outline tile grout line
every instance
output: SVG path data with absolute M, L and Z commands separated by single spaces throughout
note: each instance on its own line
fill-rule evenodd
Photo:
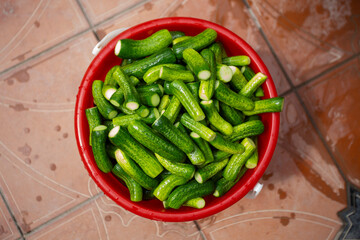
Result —
M 80 2 L 80 0 L 76 0 L 76 2 L 81 10 L 81 11 L 87 22 L 94 35 L 98 42 L 99 41 L 101 40 L 95 30 L 93 25 L 90 20 L 90 19 L 85 10 L 83 6 Z
M 22 237 L 24 237 L 24 234 L 16 219 L 14 214 L 7 200 L 6 199 L 4 194 L 0 188 L 0 195 L 10 215 L 12 220 L 13 220 L 17 228 L 21 235 L 20 239 Z
M 200 226 L 196 220 L 194 221 L 193 221 L 196 227 L 199 232 L 201 237 L 203 240 L 207 240 L 207 239 Z
M 346 176 L 340 167 L 336 159 L 326 141 L 324 137 L 317 126 L 314 119 L 313 118 L 310 113 L 303 101 L 298 92 L 298 87 L 294 86 L 294 85 L 291 80 L 284 67 L 274 50 L 269 40 L 261 27 L 259 22 L 257 18 L 253 12 L 247 0 L 243 0 L 244 3 L 248 9 L 251 14 L 250 14 L 254 21 L 259 23 L 259 26 L 258 26 L 260 33 L 268 46 L 271 52 L 283 73 L 285 77 L 285 78 L 290 86 L 291 90 L 290 92 L 287 91 L 286 93 L 294 92 L 298 100 L 302 106 L 310 122 L 314 128 L 330 157 L 337 168 L 342 177 L 346 184 L 347 182 L 348 184 L 348 178 L 347 180 Z M 308 80 L 306 83 L 309 83 L 310 80 L 313 81 L 318 77 L 330 72 L 335 69 L 334 66 L 324 71 L 324 73 L 321 73 L 314 77 Z M 343 60 L 345 61 L 349 61 L 357 56 L 357 54 L 350 59 Z
M 100 197 L 104 195 L 103 192 L 101 192 L 95 195 L 96 196 L 91 197 L 67 210 L 52 218 L 40 225 L 36 227 L 29 232 L 24 234 L 23 237 L 26 237 L 31 235 L 39 231 L 49 225 L 59 220 L 67 215 L 72 213 L 84 206 L 94 201 Z

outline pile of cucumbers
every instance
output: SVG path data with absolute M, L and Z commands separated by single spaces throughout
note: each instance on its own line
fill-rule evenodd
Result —
M 260 85 L 266 81 L 267 76 L 260 72 L 255 74 L 249 66 L 251 58 L 241 55 L 228 57 L 221 42 L 216 41 L 217 33 L 212 29 L 207 29 L 195 36 L 187 36 L 182 32 L 163 29 L 142 40 L 122 39 L 118 41 L 114 50 L 115 54 L 122 59 L 122 64 L 111 67 L 104 80 L 93 80 L 92 91 L 95 106 L 85 110 L 90 130 L 89 139 L 98 168 L 105 173 L 112 173 L 122 181 L 128 188 L 131 201 L 140 201 L 156 198 L 162 201 L 165 208 L 179 209 L 182 205 L 202 209 L 205 205 L 204 196 L 210 195 L 221 197 L 235 185 L 248 169 L 256 168 L 258 162 L 257 137 L 265 130 L 259 114 L 269 112 L 280 112 L 283 107 L 284 98 L 280 97 L 262 100 L 264 93 Z

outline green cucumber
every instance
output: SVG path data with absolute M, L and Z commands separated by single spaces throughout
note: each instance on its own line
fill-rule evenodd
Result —
M 214 157 L 210 147 L 207 141 L 206 141 L 200 137 L 197 133 L 191 131 L 190 136 L 192 139 L 200 149 L 202 152 L 206 160 L 203 164 L 204 165 L 205 165 L 209 163 L 214 161 Z
M 164 48 L 168 47 L 172 42 L 172 37 L 169 31 L 165 29 L 163 29 L 156 32 L 150 36 L 146 38 L 141 40 L 123 39 L 119 40 L 116 45 L 114 51 L 116 56 L 123 58 L 137 59 L 145 57 L 155 53 L 159 51 Z
M 180 121 L 186 128 L 187 128 L 196 133 L 202 138 L 209 142 L 215 139 L 216 135 L 216 133 L 212 130 L 206 126 L 194 120 L 189 114 L 185 113 L 181 116 Z
M 223 52 L 225 52 L 225 51 L 222 44 L 220 42 L 216 42 L 212 44 L 209 47 L 210 50 L 214 53 L 215 59 L 217 64 L 222 64 Z
M 213 181 L 206 181 L 205 183 L 201 184 L 194 180 L 191 181 L 178 187 L 173 191 L 171 193 L 167 199 L 168 206 L 174 209 L 178 209 L 187 201 L 196 197 L 202 197 L 207 195 L 212 194 L 215 189 L 215 185 Z
M 107 127 L 103 125 L 99 125 L 95 127 L 94 127 L 92 131 L 92 140 L 91 138 L 92 145 L 92 149 L 95 161 L 98 167 L 101 171 L 105 173 L 109 173 L 112 169 L 113 165 L 107 154 L 106 150 L 107 128 Z
M 267 76 L 262 73 L 259 72 L 243 87 L 239 93 L 240 94 L 246 97 L 250 98 L 253 94 L 260 86 L 262 84 L 266 81 L 267 77 Z
M 139 120 L 142 118 L 137 114 L 133 114 L 129 115 L 126 115 L 118 116 L 112 119 L 112 122 L 114 126 L 127 126 L 133 122 L 135 120 Z
M 106 100 L 102 93 L 103 84 L 105 84 L 100 80 L 94 80 L 92 84 L 92 93 L 94 100 L 95 103 L 101 115 L 106 119 L 110 119 L 114 118 L 117 114 L 117 112 L 115 108 Z
M 257 166 L 258 162 L 258 150 L 254 150 L 256 151 L 252 154 L 252 155 L 246 162 L 245 167 L 248 169 L 253 169 Z M 255 137 L 254 142 L 256 146 L 257 149 L 258 149 L 258 144 L 257 144 L 258 142 L 257 137 Z
M 284 102 L 284 98 L 282 97 L 273 97 L 275 98 L 271 98 L 262 100 L 255 101 L 255 106 L 253 110 L 242 111 L 247 116 L 270 112 L 281 112 L 283 108 Z
M 223 134 L 226 135 L 231 135 L 233 132 L 233 128 L 231 124 L 222 118 L 220 114 L 218 112 L 213 102 L 213 100 L 208 100 L 210 101 L 202 101 L 200 104 L 205 113 L 206 116 L 210 123 Z
M 205 49 L 201 51 L 201 55 L 209 65 L 210 71 L 212 73 L 209 79 L 207 80 L 202 80 L 200 84 L 199 91 L 198 96 L 199 94 L 200 99 L 205 100 L 210 100 L 214 94 L 215 88 L 216 74 L 212 74 L 216 72 L 216 67 L 215 56 L 213 52 L 209 49 Z
M 254 71 L 248 66 L 243 66 L 241 69 L 242 74 L 243 74 L 247 81 L 250 81 L 255 75 Z M 262 88 L 260 86 L 255 92 L 255 97 L 262 97 L 264 96 L 264 92 Z
M 169 48 L 165 48 L 165 49 L 153 54 L 148 57 L 135 62 L 125 66 L 121 67 L 125 74 L 134 76 L 138 78 L 143 78 L 143 77 L 147 70 L 148 70 L 152 67 L 160 64 L 171 63 L 175 63 L 176 61 L 175 55 L 174 55 L 173 51 Z
M 193 208 L 200 209 L 204 208 L 206 203 L 204 199 L 201 197 L 198 197 L 191 199 L 187 201 L 182 205 L 184 206 L 191 207 Z
M 139 184 L 146 189 L 151 190 L 155 188 L 158 184 L 157 180 L 148 176 L 125 152 L 118 148 L 115 152 L 116 161 L 127 174 L 132 178 Z
M 117 164 L 113 167 L 112 172 L 115 176 L 119 178 L 124 182 L 127 187 L 129 191 L 130 196 L 130 200 L 134 202 L 138 202 L 142 200 L 143 196 L 143 191 L 141 185 L 138 183 L 132 178 L 123 170 L 119 164 Z
M 118 85 L 116 81 L 113 77 L 113 73 L 118 67 L 119 66 L 115 66 L 111 68 L 107 73 L 105 77 L 104 84 L 104 85 L 109 86 L 118 87 Z
M 254 142 L 249 138 L 245 138 L 240 144 L 244 146 L 245 150 L 243 153 L 235 154 L 230 158 L 230 160 L 225 168 L 223 173 L 223 177 L 227 180 L 231 181 L 235 181 L 239 174 L 241 169 L 244 165 L 248 159 L 254 152 L 256 150 L 256 146 Z
M 200 54 L 195 50 L 191 48 L 190 48 L 183 50 L 183 57 L 185 61 L 189 66 L 191 70 L 194 74 L 199 80 L 207 80 L 210 78 L 211 74 L 210 68 L 208 64 Z
M 168 106 L 170 102 L 170 96 L 168 95 L 163 95 L 161 99 L 158 107 L 158 111 L 161 113 L 163 110 L 167 109 Z
M 101 125 L 102 119 L 101 121 L 101 116 L 99 112 L 97 107 L 93 107 L 85 110 L 85 112 L 87 119 L 89 127 L 89 143 L 91 147 L 92 145 L 91 140 L 92 132 L 93 128 L 99 125 Z
M 230 190 L 241 178 L 244 175 L 247 170 L 247 168 L 241 168 L 240 172 L 238 176 L 235 181 L 231 181 L 227 180 L 224 178 L 220 178 L 216 183 L 216 188 L 213 194 L 216 197 L 220 197 L 222 196 Z
M 159 118 L 160 116 L 159 112 L 157 108 L 149 108 L 150 112 L 148 116 L 146 118 L 142 118 L 141 120 L 148 124 L 153 124 L 155 120 Z
M 184 160 L 185 154 L 177 147 L 171 143 L 154 133 L 151 128 L 141 121 L 136 120 L 131 123 L 133 124 L 128 125 L 128 130 L 131 135 L 139 142 L 146 147 L 155 153 L 159 154 L 161 156 L 170 160 L 180 162 Z
M 114 71 L 113 76 L 123 91 L 124 93 L 124 104 L 126 108 L 130 110 L 134 110 L 138 109 L 140 105 L 139 102 L 139 97 L 135 87 L 131 84 L 129 79 L 127 75 L 123 72 L 121 68 L 119 67 Z
M 253 121 L 248 121 L 243 123 L 236 126 L 234 126 L 233 130 L 234 130 L 232 135 L 228 136 L 228 139 L 231 141 L 237 141 L 244 138 L 254 136 L 259 135 L 264 132 L 264 126 L 261 120 L 251 120 Z
M 238 66 L 242 66 L 249 65 L 251 61 L 249 57 L 245 55 L 237 55 L 239 56 L 235 56 L 227 57 L 222 59 L 222 63 L 228 65 Z
M 185 163 L 175 162 L 167 159 L 155 153 L 155 155 L 158 160 L 163 167 L 170 172 L 175 175 L 181 176 L 182 177 L 186 179 L 190 179 L 194 176 L 195 172 L 195 168 L 193 165 Z
M 114 88 L 116 87 L 110 85 L 106 85 L 104 84 L 102 89 L 102 93 L 105 98 L 105 99 L 110 100 L 111 96 L 116 92 L 117 88 Z
M 152 124 L 152 128 L 159 132 L 162 135 L 179 148 L 186 153 L 190 153 L 195 150 L 194 149 L 194 145 L 190 139 L 189 139 L 176 128 L 171 122 L 168 118 L 163 115 L 162 115 Z
M 200 81 L 194 81 L 196 82 L 187 83 L 186 85 L 189 90 L 194 97 L 197 102 L 198 102 L 199 104 L 200 100 L 198 93 L 199 93 Z
M 193 38 L 190 36 L 184 36 L 177 38 L 173 40 L 173 45 L 177 44 L 177 43 Z
M 109 100 L 111 104 L 115 106 L 115 107 L 119 107 L 124 101 L 124 94 L 123 90 L 119 87 L 114 94 L 113 93 Z
M 147 106 L 152 107 L 156 107 L 158 106 L 160 102 L 160 98 L 159 94 L 152 92 L 143 92 L 139 93 L 139 99 L 141 103 Z
M 181 31 L 169 31 L 171 35 L 173 40 L 178 38 L 181 37 L 185 36 L 185 33 Z
M 174 175 L 169 175 L 154 189 L 153 193 L 155 197 L 162 201 L 166 200 L 170 194 L 173 189 L 178 186 L 185 184 L 185 183 L 189 180 L 180 176 Z
M 233 72 L 231 68 L 229 66 L 222 64 L 218 64 L 216 67 L 216 75 L 217 79 L 221 81 L 226 83 L 231 81 L 233 76 Z
M 121 66 L 125 66 L 133 62 L 134 61 L 136 60 L 130 59 L 123 59 L 120 65 Z
M 138 115 L 142 118 L 148 117 L 147 116 L 150 114 L 150 110 L 145 106 L 143 105 L 141 106 L 135 111 L 137 115 Z
M 231 156 L 233 154 L 219 150 L 217 150 L 213 152 L 214 160 L 215 162 L 223 160 Z
M 224 138 L 221 134 L 217 134 L 214 140 L 210 141 L 209 143 L 214 147 L 219 150 L 230 153 L 234 154 L 241 153 L 245 150 L 244 149 L 242 145 L 238 143 L 230 141 L 230 140 Z
M 228 88 L 227 88 L 225 84 L 220 81 L 216 81 L 215 86 L 215 95 L 214 93 L 215 98 L 224 103 L 230 106 L 242 111 L 246 110 L 250 110 L 254 109 L 255 104 L 252 100 L 248 98 L 234 92 Z
M 177 59 L 182 59 L 183 55 L 183 51 L 186 49 L 191 48 L 197 51 L 202 49 L 208 46 L 213 42 L 214 42 L 217 37 L 217 32 L 214 30 L 209 28 L 207 29 L 206 29 L 202 32 L 191 38 L 184 41 L 178 43 L 173 46 L 173 50 L 175 54 Z
M 143 77 L 143 80 L 148 84 L 154 83 L 156 81 L 160 79 L 160 69 L 163 67 L 167 67 L 173 69 L 184 70 L 186 69 L 183 65 L 170 63 L 168 64 L 160 64 L 152 67 L 146 71 Z
M 111 142 L 122 150 L 139 165 L 144 172 L 149 176 L 153 178 L 160 174 L 163 170 L 163 168 L 156 158 L 151 154 L 127 132 L 125 128 L 119 126 L 115 126 L 109 133 L 109 138 Z
M 163 114 L 163 115 L 169 119 L 171 123 L 174 123 L 179 114 L 182 107 L 182 105 L 179 99 L 175 96 L 173 96 L 168 106 Z
M 107 155 L 111 158 L 114 159 L 115 159 L 115 151 L 119 148 L 117 147 L 111 143 L 107 142 L 105 146 Z
M 216 174 L 224 168 L 227 164 L 229 160 L 228 158 L 223 160 L 222 161 L 210 163 L 204 167 L 198 170 L 197 171 L 195 174 L 195 180 L 200 183 L 204 183 L 205 182 Z
M 177 80 L 173 81 L 170 85 L 170 90 L 180 101 L 186 110 L 195 121 L 200 121 L 204 119 L 205 115 L 198 103 L 184 82 Z
M 224 103 L 220 102 L 220 115 L 228 122 L 232 125 L 235 126 L 240 124 L 244 122 L 245 117 L 241 112 L 235 109 Z
M 184 82 L 192 82 L 195 80 L 193 75 L 191 71 L 188 70 L 172 69 L 165 66 L 164 66 L 160 68 L 159 76 L 161 80 L 162 79 L 166 81 L 169 81 L 180 80 Z
M 146 93 L 150 92 L 152 93 L 156 93 L 160 96 L 163 96 L 164 91 L 163 87 L 159 84 L 152 84 L 148 85 L 140 86 L 136 88 L 138 93 L 140 94 L 142 93 Z
M 230 85 L 232 89 L 236 92 L 240 92 L 241 90 L 248 82 L 241 72 L 237 67 L 233 66 L 229 66 L 233 72 L 232 80 L 230 81 Z
M 246 119 L 246 121 L 258 120 L 262 120 L 261 119 L 259 115 L 250 115 L 252 116 L 247 116 Z

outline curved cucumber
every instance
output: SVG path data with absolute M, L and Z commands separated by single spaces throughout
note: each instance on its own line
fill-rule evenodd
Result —
M 124 95 L 124 104 L 126 108 L 130 110 L 134 110 L 138 109 L 140 105 L 139 102 L 139 96 L 135 87 L 131 84 L 129 79 L 127 75 L 124 73 L 120 67 L 119 67 L 114 71 L 113 76 L 123 91 Z
M 226 135 L 230 135 L 233 133 L 233 129 L 232 125 L 228 122 L 224 120 L 218 112 L 212 100 L 208 100 L 210 101 L 203 101 L 200 103 L 205 113 L 207 118 L 211 124 L 223 134 Z
M 143 78 L 143 76 L 146 72 L 148 70 L 152 67 L 161 64 L 170 63 L 174 63 L 176 62 L 176 58 L 173 52 L 170 48 L 166 48 L 145 58 L 137 61 L 122 67 L 121 67 L 125 74 L 130 75 L 132 75 L 138 78 Z
M 112 169 L 113 165 L 107 154 L 106 150 L 107 128 L 107 127 L 103 125 L 99 125 L 95 127 L 94 126 L 92 133 L 92 149 L 95 161 L 98 167 L 101 171 L 105 173 L 109 173 Z
M 162 201 L 166 200 L 170 194 L 173 189 L 177 186 L 185 184 L 188 180 L 180 176 L 174 175 L 169 175 L 154 189 L 153 193 L 155 197 Z
M 111 142 L 122 150 L 139 165 L 144 172 L 149 176 L 153 178 L 160 174 L 163 170 L 163 168 L 156 158 L 152 155 L 128 133 L 124 127 L 116 126 L 109 132 L 109 138 Z
M 183 50 L 183 56 L 184 60 L 189 66 L 191 70 L 199 80 L 207 80 L 210 78 L 211 74 L 210 68 L 208 64 L 200 54 L 195 50 L 191 48 L 190 48 Z
M 141 40 L 123 39 L 119 40 L 116 45 L 114 51 L 117 56 L 121 58 L 125 58 L 136 59 L 145 57 L 155 53 L 162 49 L 168 47 L 172 42 L 172 37 L 169 31 L 165 29 L 163 29 L 156 32 L 150 36 L 146 38 Z
M 203 124 L 196 121 L 192 118 L 189 116 L 190 115 L 185 113 L 181 116 L 180 121 L 186 128 L 187 128 L 196 133 L 202 138 L 209 142 L 215 139 L 216 135 L 216 133 L 212 130 Z
M 224 103 L 220 102 L 219 101 L 220 109 L 220 113 L 223 118 L 232 125 L 235 126 L 240 124 L 244 121 L 245 117 L 241 112 L 231 107 Z
M 132 178 L 123 170 L 119 164 L 117 164 L 113 167 L 112 172 L 114 175 L 122 180 L 123 180 L 129 191 L 131 201 L 138 202 L 142 200 L 143 196 L 143 191 L 141 185 L 138 183 Z
M 115 66 L 111 68 L 107 73 L 104 81 L 104 85 L 113 86 L 113 87 L 117 87 L 118 85 L 116 81 L 113 77 L 113 73 L 117 68 L 119 66 Z
M 235 181 L 231 181 L 227 180 L 224 178 L 223 177 L 219 179 L 216 183 L 216 188 L 213 194 L 216 197 L 220 197 L 222 196 L 232 188 L 241 178 L 244 175 L 247 170 L 247 168 L 241 168 L 240 172 L 238 176 Z
M 106 100 L 102 93 L 102 88 L 104 83 L 100 80 L 94 80 L 92 84 L 92 93 L 94 100 L 95 103 L 101 115 L 106 119 L 110 119 L 114 118 L 117 114 L 117 112 L 115 108 Z
M 155 155 L 158 160 L 163 167 L 170 172 L 175 175 L 181 176 L 182 177 L 186 179 L 191 179 L 194 175 L 195 171 L 195 167 L 193 165 L 184 163 L 176 162 L 171 161 L 155 153 Z
M 215 162 L 211 163 L 200 169 L 195 173 L 195 178 L 197 182 L 202 183 L 206 182 L 209 179 L 215 175 L 223 169 L 227 164 L 229 160 L 230 159 L 225 159 L 219 162 Z
M 240 144 L 236 142 L 233 142 L 227 139 L 223 139 L 225 138 L 221 136 L 223 135 L 217 134 L 214 140 L 210 141 L 210 144 L 217 149 L 221 150 L 222 151 L 234 154 L 241 153 L 244 151 L 244 147 Z
M 117 162 L 126 173 L 144 188 L 150 190 L 154 189 L 158 184 L 157 180 L 150 177 L 146 174 L 144 172 L 130 157 L 128 157 L 126 153 L 119 149 L 118 148 L 115 152 L 115 157 Z
M 215 42 L 209 46 L 209 49 L 214 53 L 217 65 L 218 64 L 222 64 L 222 59 L 225 57 L 227 57 L 226 52 L 224 48 L 224 47 L 221 42 Z
M 229 140 L 234 142 L 247 137 L 259 135 L 264 132 L 264 126 L 261 120 L 252 120 L 252 121 L 248 121 L 238 125 L 233 128 L 234 129 L 233 133 L 229 136 L 228 137 Z
M 167 199 L 167 203 L 169 207 L 176 209 L 178 209 L 187 201 L 194 198 L 198 197 L 202 197 L 207 195 L 212 194 L 215 189 L 215 184 L 211 181 L 206 181 L 205 183 L 201 184 L 194 180 L 191 181 L 178 187 L 171 193 Z
M 254 109 L 245 111 L 242 112 L 247 116 L 251 116 L 252 115 L 270 112 L 281 112 L 283 108 L 284 102 L 284 97 L 273 97 L 275 98 L 271 98 L 262 100 L 254 101 L 255 105 Z
M 131 135 L 139 142 L 146 147 L 155 153 L 159 154 L 161 156 L 170 160 L 179 162 L 184 160 L 185 154 L 177 147 L 171 143 L 155 134 L 151 128 L 141 121 L 137 120 L 132 122 L 133 123 L 128 125 L 128 130 Z
M 262 84 L 266 81 L 267 77 L 267 76 L 262 73 L 259 72 L 243 87 L 239 93 L 240 94 L 246 97 L 250 98 L 253 94 L 260 86 Z

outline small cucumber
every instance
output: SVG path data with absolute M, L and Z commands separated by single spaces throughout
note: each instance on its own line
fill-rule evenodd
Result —
M 233 135 L 228 136 L 228 139 L 233 142 L 248 137 L 259 135 L 264 132 L 264 126 L 261 120 L 251 120 L 253 121 L 248 121 L 238 125 L 233 128 L 234 130 L 232 134 Z
M 213 181 L 206 181 L 205 183 L 201 184 L 194 180 L 191 181 L 178 187 L 173 191 L 172 191 L 167 200 L 168 205 L 169 207 L 174 209 L 178 209 L 187 201 L 194 198 L 198 197 L 202 197 L 207 195 L 212 194 L 215 189 L 215 185 Z
M 216 75 L 217 79 L 225 83 L 229 82 L 231 81 L 233 76 L 233 72 L 231 68 L 229 66 L 222 64 L 216 66 Z
M 99 125 L 101 125 L 102 119 L 101 121 L 101 116 L 99 112 L 97 107 L 93 107 L 85 110 L 85 112 L 87 119 L 89 127 L 89 143 L 91 147 L 92 145 L 91 140 L 92 132 L 93 128 Z
M 207 141 L 206 141 L 200 137 L 197 133 L 191 131 L 190 136 L 192 139 L 200 149 L 202 152 L 206 160 L 203 164 L 204 165 L 205 165 L 209 163 L 214 161 L 214 157 L 210 147 Z
M 163 95 L 164 91 L 163 87 L 159 84 L 152 84 L 148 85 L 140 86 L 136 88 L 138 93 L 140 94 L 143 93 L 147 93 L 151 92 L 152 93 L 157 93 L 161 98 Z
M 143 77 L 143 80 L 148 84 L 154 83 L 156 81 L 160 79 L 160 69 L 163 67 L 167 67 L 173 69 L 183 70 L 187 69 L 182 65 L 178 64 L 174 64 L 168 63 L 170 64 L 161 64 L 154 66 L 147 70 Z
M 216 174 L 224 168 L 227 164 L 229 160 L 228 158 L 221 161 L 211 163 L 200 169 L 195 173 L 195 177 L 196 181 L 200 183 L 204 183 L 205 182 Z
M 131 135 L 139 142 L 146 147 L 155 153 L 159 154 L 161 156 L 170 160 L 180 162 L 184 160 L 185 154 L 177 147 L 171 143 L 154 133 L 151 128 L 141 121 L 136 120 L 131 123 L 133 124 L 128 125 L 128 130 Z
M 143 92 L 139 93 L 139 99 L 141 103 L 147 106 L 152 107 L 156 107 L 158 106 L 160 102 L 160 98 L 159 94 L 152 92 L 148 91 L 150 92 Z
M 271 98 L 262 100 L 255 101 L 255 106 L 253 110 L 248 110 L 242 112 L 247 116 L 270 112 L 281 112 L 283 108 L 284 102 L 284 98 L 282 97 L 273 97 L 275 98 Z
M 143 78 L 143 77 L 147 70 L 148 70 L 152 67 L 161 64 L 170 63 L 174 63 L 176 62 L 176 58 L 173 52 L 170 48 L 165 48 L 165 49 L 153 54 L 148 57 L 135 62 L 125 66 L 121 67 L 125 74 L 134 76 L 138 78 Z
M 150 111 L 149 115 L 145 118 L 142 118 L 141 120 L 148 124 L 153 124 L 155 120 L 159 118 L 160 116 L 159 112 L 157 108 L 150 108 L 149 111 Z
M 174 123 L 180 112 L 182 107 L 182 105 L 179 99 L 175 96 L 173 96 L 168 106 L 163 114 L 163 115 L 169 119 L 172 124 Z
M 223 177 L 227 180 L 231 181 L 235 181 L 239 174 L 241 169 L 248 159 L 254 152 L 256 150 L 256 146 L 254 142 L 249 138 L 245 138 L 240 144 L 244 146 L 245 150 L 244 152 L 239 154 L 235 154 L 231 157 L 229 162 L 225 168 L 223 173 Z
M 101 171 L 105 173 L 109 173 L 112 169 L 113 165 L 107 154 L 106 150 L 107 128 L 107 127 L 103 125 L 99 125 L 95 127 L 94 126 L 92 133 L 92 140 L 91 138 L 92 144 L 92 149 L 95 161 L 98 167 Z
M 195 79 L 191 71 L 188 70 L 172 69 L 165 66 L 164 66 L 160 68 L 159 76 L 161 80 L 162 79 L 166 81 L 171 81 L 180 80 L 184 82 L 193 82 Z
M 267 77 L 267 76 L 262 73 L 259 72 L 243 87 L 239 93 L 240 94 L 246 97 L 250 98 L 253 94 L 260 86 L 262 84 L 266 81 Z
M 177 175 L 189 180 L 190 179 L 194 176 L 195 172 L 195 168 L 194 166 L 190 164 L 177 162 L 171 161 L 155 153 L 155 155 L 158 160 L 163 167 L 170 172 L 175 175 Z
M 241 112 L 231 107 L 224 103 L 220 102 L 220 115 L 228 122 L 232 125 L 235 126 L 240 124 L 244 121 L 245 117 Z
M 113 73 L 118 67 L 119 66 L 115 66 L 111 68 L 107 73 L 105 77 L 104 84 L 104 85 L 109 86 L 118 87 L 118 85 L 116 81 L 113 77 Z
M 183 57 L 185 62 L 189 65 L 190 69 L 199 80 L 207 80 L 210 78 L 211 74 L 210 68 L 208 64 L 200 54 L 195 50 L 191 48 L 190 48 L 183 50 Z
M 124 127 L 116 126 L 109 132 L 109 138 L 111 142 L 122 150 L 139 165 L 144 172 L 149 176 L 153 178 L 160 174 L 163 170 L 163 168 L 156 158 L 152 155 L 139 143 L 128 133 Z
M 173 45 L 177 44 L 177 43 L 193 38 L 190 36 L 184 36 L 177 38 L 173 40 Z
M 114 94 L 113 93 L 109 100 L 111 104 L 115 106 L 115 107 L 119 107 L 124 101 L 124 94 L 123 90 L 119 87 Z
M 130 200 L 134 202 L 138 202 L 142 200 L 143 196 L 143 191 L 141 185 L 138 183 L 132 178 L 123 170 L 119 164 L 117 164 L 113 167 L 112 172 L 116 177 L 120 178 L 124 182 L 127 187 L 129 191 L 130 196 Z
M 232 79 L 231 78 L 230 84 L 231 88 L 236 92 L 240 92 L 241 90 L 248 82 L 241 72 L 237 67 L 233 66 L 229 66 L 233 72 Z
M 114 118 L 117 114 L 117 112 L 115 108 L 106 100 L 102 93 L 102 88 L 104 83 L 100 80 L 94 80 L 92 84 L 92 92 L 95 104 L 96 104 L 101 115 L 106 119 L 110 119 Z
M 199 197 L 195 198 L 194 198 L 187 201 L 183 204 L 183 206 L 192 207 L 192 208 L 201 209 L 205 207 L 206 203 L 204 199 L 205 198 Z
M 215 95 L 214 93 L 215 98 L 224 103 L 234 108 L 242 111 L 247 110 L 253 110 L 255 105 L 253 101 L 250 99 L 234 92 L 228 88 L 225 84 L 220 81 L 216 81 L 215 86 Z
M 181 37 L 185 36 L 185 33 L 181 31 L 169 31 L 171 35 L 173 40 L 178 38 Z
M 223 134 L 226 135 L 231 135 L 233 132 L 233 128 L 231 124 L 222 118 L 220 114 L 218 112 L 213 102 L 213 100 L 208 100 L 210 101 L 202 101 L 200 104 L 205 113 L 206 116 L 210 123 Z
M 163 29 L 156 32 L 150 36 L 142 40 L 122 39 L 118 41 L 115 47 L 115 55 L 121 58 L 126 58 L 137 59 L 145 57 L 155 53 L 159 51 L 164 48 L 168 47 L 172 42 L 172 37 L 169 31 L 165 29 Z
M 130 110 L 134 110 L 138 109 L 140 105 L 139 102 L 139 97 L 135 87 L 131 84 L 129 79 L 127 75 L 124 73 L 120 67 L 119 67 L 114 71 L 113 75 L 115 79 L 123 91 L 124 95 L 124 104 L 126 108 Z
M 133 122 L 135 120 L 139 120 L 142 118 L 137 114 L 133 114 L 129 115 L 126 115 L 118 116 L 112 119 L 112 122 L 114 126 L 127 126 Z
M 178 43 L 173 46 L 173 50 L 175 54 L 177 59 L 182 59 L 183 55 L 183 51 L 186 49 L 191 48 L 197 51 L 202 49 L 208 46 L 213 42 L 214 42 L 217 37 L 217 32 L 214 30 L 209 28 L 207 29 L 195 36 L 187 40 Z
M 248 169 L 253 169 L 257 166 L 258 162 L 258 150 L 255 150 L 255 151 L 252 155 L 246 162 L 245 167 Z M 255 144 L 257 149 L 258 149 L 257 146 L 258 148 L 257 141 L 257 137 L 255 137 L 254 142 Z
M 242 153 L 244 150 L 243 146 L 240 144 L 235 142 L 231 142 L 230 140 L 224 138 L 221 134 L 217 134 L 214 140 L 210 141 L 209 143 L 214 147 L 219 150 L 233 154 Z
M 216 65 L 215 56 L 213 52 L 209 49 L 205 49 L 201 51 L 202 58 L 203 57 L 208 64 L 210 69 L 211 75 L 209 79 L 207 80 L 202 80 L 200 84 L 199 91 L 198 96 L 199 94 L 200 99 L 205 100 L 211 100 L 215 90 L 215 87 L 216 75 L 212 73 L 216 73 Z
M 247 81 L 250 81 L 255 75 L 254 71 L 248 66 L 243 66 L 241 69 L 241 73 L 243 74 Z M 264 92 L 262 88 L 260 86 L 255 92 L 255 97 L 262 97 L 264 96 Z
M 162 201 L 166 200 L 170 194 L 173 189 L 178 186 L 185 184 L 185 183 L 189 180 L 180 176 L 174 175 L 169 175 L 154 189 L 153 193 L 155 197 Z
M 160 113 L 164 110 L 167 109 L 168 105 L 169 105 L 170 101 L 171 100 L 169 95 L 163 95 L 161 99 L 159 104 L 158 109 Z
M 227 180 L 224 178 L 220 178 L 216 183 L 216 188 L 213 194 L 216 197 L 220 197 L 222 196 L 230 190 L 241 178 L 245 173 L 247 170 L 247 168 L 242 168 L 238 176 L 235 181 L 231 181 Z
M 200 121 L 204 119 L 205 115 L 201 108 L 199 104 L 191 93 L 187 86 L 186 86 L 184 82 L 177 80 L 173 81 L 170 85 L 170 90 L 180 101 L 186 110 L 195 121 Z
M 223 57 L 224 52 L 226 54 L 223 46 L 220 42 L 216 42 L 212 44 L 209 47 L 210 50 L 214 53 L 217 65 L 218 64 L 222 64 L 222 59 L 224 56 Z
M 185 136 L 172 124 L 170 120 L 163 115 L 162 115 L 152 124 L 152 128 L 159 132 L 162 135 L 179 148 L 186 153 L 190 153 L 195 150 L 194 149 L 194 145 L 190 139 L 189 139 Z
M 214 160 L 215 162 L 223 160 L 231 156 L 233 154 L 219 150 L 215 150 L 217 151 L 214 151 L 213 156 L 214 154 Z
M 143 187 L 146 189 L 151 190 L 155 188 L 158 184 L 158 181 L 148 176 L 125 152 L 119 149 L 118 148 L 115 152 L 116 161 L 127 174 Z
M 150 114 L 150 110 L 145 106 L 143 105 L 141 106 L 135 111 L 137 115 L 138 115 L 142 118 L 148 117 L 147 116 Z
M 180 122 L 187 128 L 196 133 L 202 138 L 209 142 L 215 139 L 216 135 L 216 133 L 212 130 L 206 126 L 196 121 L 192 118 L 191 118 L 189 114 L 185 113 L 181 116 L 180 121 Z
M 104 84 L 102 89 L 102 93 L 106 100 L 110 100 L 111 96 L 116 92 L 117 88 L 114 88 L 116 87 L 110 85 L 106 85 Z
M 237 55 L 239 56 L 235 56 L 227 57 L 222 59 L 222 63 L 228 65 L 238 66 L 242 66 L 249 65 L 251 61 L 249 57 L 245 55 Z
M 186 85 L 193 96 L 198 103 L 200 102 L 200 99 L 198 93 L 199 93 L 200 81 L 194 81 L 196 82 L 187 83 Z

